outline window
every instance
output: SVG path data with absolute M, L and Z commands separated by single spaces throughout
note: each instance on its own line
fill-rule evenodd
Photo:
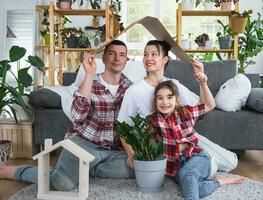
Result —
M 122 20 L 126 27 L 133 22 L 146 16 L 153 16 L 159 18 L 162 23 L 172 37 L 176 37 L 176 14 L 177 4 L 175 0 L 168 0 L 164 1 L 158 0 L 130 0 L 126 1 L 122 1 Z M 191 36 L 190 39 L 193 47 L 195 44 L 194 39 L 199 35 L 203 33 L 209 33 L 209 35 L 212 39 L 214 43 L 213 46 L 218 46 L 216 34 L 221 28 L 217 22 L 217 19 L 220 19 L 224 24 L 228 23 L 227 17 L 183 17 L 183 36 L 188 37 L 190 32 Z M 143 49 L 147 41 L 155 38 L 142 26 L 138 25 L 129 30 L 126 35 L 122 38 L 127 44 L 129 48 L 129 55 L 132 57 L 143 56 Z M 203 9 L 201 6 L 197 9 Z
M 10 36 L 12 37 L 7 36 L 6 39 L 5 52 L 4 56 L 5 58 L 9 58 L 9 52 L 10 48 L 14 45 L 18 46 L 23 47 L 27 50 L 26 54 L 24 57 L 24 59 L 20 61 L 20 66 L 23 67 L 27 66 L 27 62 L 23 60 L 25 59 L 26 59 L 28 55 L 32 55 L 33 51 L 34 39 L 33 40 L 35 34 L 34 23 L 34 13 L 31 9 L 31 11 L 23 10 L 8 10 L 7 13 L 7 26 L 8 32 L 12 32 L 14 35 Z M 33 73 L 31 70 L 31 74 Z M 12 82 L 12 80 L 9 81 Z

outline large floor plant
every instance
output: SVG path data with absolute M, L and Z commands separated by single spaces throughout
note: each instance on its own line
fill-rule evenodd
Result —
M 246 69 L 249 65 L 253 65 L 256 63 L 251 58 L 255 56 L 263 50 L 263 20 L 261 19 L 261 15 L 259 12 L 258 15 L 257 19 L 253 20 L 252 21 L 250 16 L 249 15 L 247 22 L 245 30 L 245 32 L 241 34 L 239 34 L 238 47 L 239 50 L 238 55 L 239 65 L 240 63 L 239 70 L 238 68 L 239 73 L 245 73 L 245 67 Z
M 23 99 L 23 96 L 26 96 L 25 89 L 33 85 L 33 81 L 32 77 L 29 73 L 29 70 L 32 66 L 42 70 L 44 66 L 44 64 L 41 59 L 37 55 L 33 56 L 29 55 L 26 61 L 28 65 L 22 68 L 20 65 L 20 60 L 24 57 L 26 53 L 26 49 L 22 47 L 16 46 L 12 46 L 9 52 L 9 60 L 4 60 L 0 61 L 0 117 L 3 113 L 7 113 L 10 117 L 14 117 L 17 123 L 17 112 L 14 107 L 14 103 L 20 106 L 26 114 L 26 115 L 31 116 L 30 108 L 26 104 Z M 15 82 L 15 84 L 12 83 Z

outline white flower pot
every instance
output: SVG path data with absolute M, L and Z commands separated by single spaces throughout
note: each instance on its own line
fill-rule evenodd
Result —
M 159 191 L 163 189 L 164 179 L 167 160 L 167 158 L 163 156 L 162 155 L 161 159 L 153 161 L 146 161 L 134 160 L 134 167 L 136 180 L 138 188 L 138 190 L 146 192 Z
M 182 0 L 182 9 L 185 10 L 193 10 L 194 4 L 194 0 Z

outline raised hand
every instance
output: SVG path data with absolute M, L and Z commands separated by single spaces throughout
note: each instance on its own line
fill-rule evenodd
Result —
M 199 72 L 194 75 L 194 76 L 197 81 L 197 82 L 202 83 L 206 83 L 208 79 L 206 75 L 204 74 L 205 73 Z
M 204 68 L 203 63 L 199 62 L 195 60 L 194 59 L 191 63 L 193 67 L 193 70 L 195 75 L 199 72 L 204 73 Z
M 96 65 L 96 61 L 95 54 L 87 53 L 85 52 L 84 54 L 84 58 L 82 63 L 85 71 L 88 74 L 95 74 L 96 72 L 97 67 Z

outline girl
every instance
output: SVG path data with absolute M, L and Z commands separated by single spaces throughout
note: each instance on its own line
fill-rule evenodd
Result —
M 200 99 L 201 103 L 195 106 L 180 106 L 178 87 L 171 81 L 164 81 L 157 85 L 154 92 L 154 111 L 150 116 L 153 133 L 159 138 L 163 140 L 164 150 L 163 154 L 167 157 L 167 162 L 166 175 L 174 177 L 181 188 L 184 198 L 194 200 L 207 196 L 221 186 L 226 184 L 243 183 L 244 177 L 239 176 L 232 178 L 225 179 L 221 177 L 215 177 L 215 179 L 208 179 L 210 174 L 211 164 L 209 155 L 202 150 L 202 148 L 197 145 L 198 139 L 194 125 L 197 120 L 202 119 L 205 113 L 211 110 L 215 107 L 214 99 L 207 85 L 207 77 L 204 73 L 200 72 L 195 75 L 195 78 L 199 84 L 200 88 L 200 93 L 202 93 L 204 98 Z

